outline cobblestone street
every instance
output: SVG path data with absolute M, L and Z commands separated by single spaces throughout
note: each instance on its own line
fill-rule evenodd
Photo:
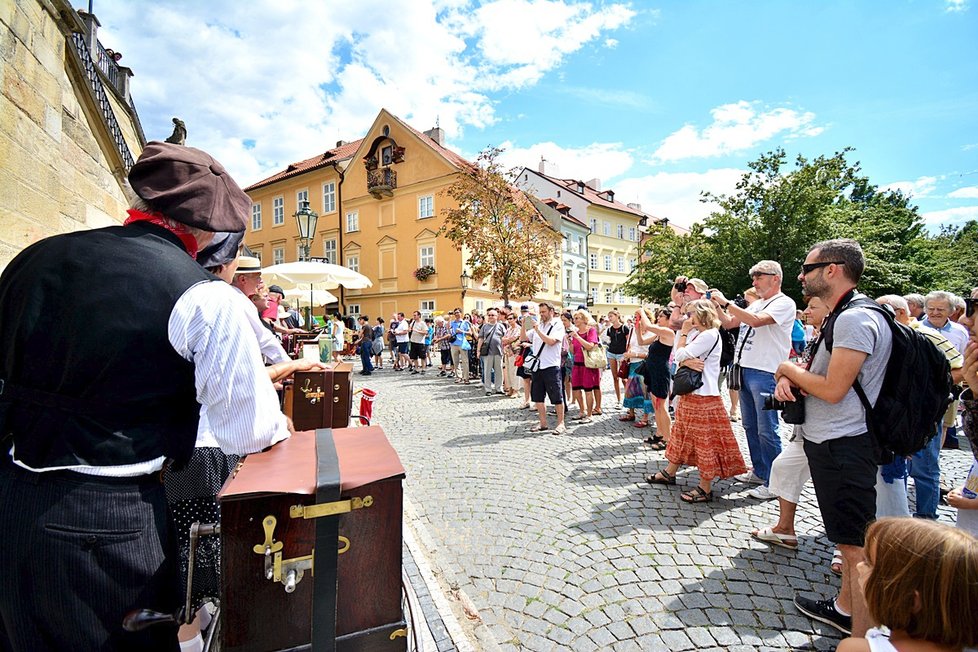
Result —
M 750 537 L 751 528 L 775 524 L 777 501 L 763 502 L 746 496 L 747 486 L 728 480 L 714 484 L 715 502 L 690 506 L 679 500 L 679 490 L 696 484 L 696 471 L 681 470 L 677 487 L 649 486 L 643 476 L 664 466 L 664 453 L 651 451 L 640 442 L 649 432 L 619 421 L 609 374 L 604 373 L 604 415 L 563 435 L 529 433 L 532 411 L 518 410 L 519 400 L 485 396 L 481 384 L 457 385 L 435 373 L 413 376 L 385 368 L 367 379 L 356 375 L 356 385 L 378 390 L 374 422 L 384 427 L 407 468 L 407 496 L 416 515 L 415 523 L 430 537 L 432 563 L 472 601 L 493 641 L 503 650 L 833 649 L 840 638 L 834 630 L 798 614 L 791 601 L 795 591 L 820 597 L 835 594 L 839 581 L 830 571 L 831 547 L 824 535 L 810 485 L 798 510 L 799 551 L 793 552 L 761 544 Z M 960 484 L 970 463 L 969 451 L 945 451 L 942 458 L 947 480 Z M 742 430 L 733 424 L 745 458 L 749 460 Z M 953 521 L 951 510 L 942 506 L 941 519 Z

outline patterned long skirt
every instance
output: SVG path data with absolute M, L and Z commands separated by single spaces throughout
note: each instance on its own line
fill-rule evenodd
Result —
M 720 396 L 700 396 L 693 393 L 679 397 L 675 418 L 665 455 L 668 461 L 675 464 L 693 466 L 699 469 L 701 477 L 710 479 L 730 477 L 747 472 L 747 468 L 731 427 L 728 415 Z

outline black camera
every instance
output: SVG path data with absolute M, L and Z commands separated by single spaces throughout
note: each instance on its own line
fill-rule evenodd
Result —
M 805 417 L 804 398 L 797 388 L 792 387 L 791 391 L 796 401 L 780 401 L 774 398 L 773 394 L 759 394 L 763 399 L 763 410 L 778 410 L 782 412 L 782 418 L 786 423 L 796 425 L 805 423 Z
M 674 288 L 679 292 L 684 292 L 688 285 L 689 284 L 685 281 L 681 281 L 674 284 Z

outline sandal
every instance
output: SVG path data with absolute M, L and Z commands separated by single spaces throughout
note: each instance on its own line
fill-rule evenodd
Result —
M 832 561 L 830 565 L 831 572 L 838 576 L 842 576 L 842 570 L 843 558 L 841 552 L 836 548 L 833 552 L 833 556 Z
M 619 416 L 619 421 L 625 422 L 634 421 L 635 421 L 635 416 L 633 415 L 627 415 L 627 414 L 620 417 Z
M 638 428 L 644 428 L 649 426 L 649 425 L 648 421 L 636 421 L 633 425 L 633 427 Z
M 594 409 L 591 414 L 593 415 L 591 416 L 598 416 L 603 414 L 603 412 L 599 409 Z
M 767 527 L 753 531 L 751 535 L 754 539 L 764 543 L 792 550 L 798 550 L 798 542 L 796 536 L 781 534 L 773 531 L 772 527 Z
M 655 434 L 644 439 L 643 442 L 650 445 L 654 445 L 663 440 L 659 435 Z
M 676 481 L 676 477 L 668 473 L 668 470 L 663 469 L 650 476 L 646 476 L 646 482 L 650 484 L 675 485 Z
M 704 491 L 701 487 L 697 486 L 691 490 L 681 493 L 680 497 L 684 502 L 691 503 L 700 503 L 711 502 L 714 498 L 712 491 Z
M 655 442 L 650 446 L 651 450 L 656 451 L 665 451 L 668 445 L 667 441 L 663 439 L 658 440 L 660 441 Z

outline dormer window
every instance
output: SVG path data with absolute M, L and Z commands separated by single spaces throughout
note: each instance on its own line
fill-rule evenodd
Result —
M 381 153 L 381 157 L 382 165 L 387 166 L 393 163 L 393 145 L 387 145 L 382 148 Z

